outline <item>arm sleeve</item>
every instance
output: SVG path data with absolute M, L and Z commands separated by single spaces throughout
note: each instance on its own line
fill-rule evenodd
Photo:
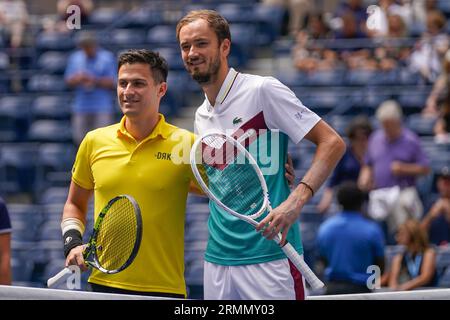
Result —
M 305 106 L 303 104 L 289 88 L 273 77 L 265 77 L 261 85 L 259 95 L 264 114 L 265 121 L 270 130 L 278 129 L 288 135 L 295 144 L 299 143 L 308 132 L 322 119 L 316 114 Z

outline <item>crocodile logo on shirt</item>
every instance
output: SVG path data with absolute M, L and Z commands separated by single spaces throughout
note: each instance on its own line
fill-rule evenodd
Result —
M 238 124 L 242 122 L 242 118 L 238 117 L 235 117 L 233 120 L 233 125 L 234 125 Z

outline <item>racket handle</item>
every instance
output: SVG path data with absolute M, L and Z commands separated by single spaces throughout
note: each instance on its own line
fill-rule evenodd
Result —
M 59 273 L 52 277 L 47 280 L 47 287 L 49 288 L 53 287 L 63 279 L 66 275 L 71 274 L 72 274 L 72 270 L 67 267 L 63 269 L 59 272 Z
M 290 243 L 288 243 L 282 247 L 283 251 L 289 259 L 297 268 L 301 273 L 312 288 L 316 290 L 324 287 L 324 283 L 318 278 L 306 263 L 303 258 L 303 256 L 298 253 Z

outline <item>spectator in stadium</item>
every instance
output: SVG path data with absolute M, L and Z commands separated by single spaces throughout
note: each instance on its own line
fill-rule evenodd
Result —
M 389 287 L 394 290 L 402 291 L 407 290 L 412 290 L 421 287 L 430 287 L 436 285 L 436 251 L 429 245 L 428 238 L 424 230 L 420 227 L 420 223 L 416 220 L 410 218 L 399 227 L 396 237 L 397 243 L 405 247 L 405 251 L 394 256 L 391 265 L 389 276 Z
M 398 67 L 407 67 L 411 53 L 411 48 L 408 46 L 402 46 L 398 40 L 408 37 L 408 30 L 406 24 L 401 15 L 397 14 L 389 14 L 387 17 L 388 29 L 386 35 L 377 39 L 378 45 L 374 50 L 374 55 L 378 63 L 379 69 L 383 71 L 390 71 L 395 69 Z
M 73 140 L 78 145 L 88 131 L 111 124 L 114 120 L 115 108 L 113 92 L 116 82 L 115 59 L 113 53 L 98 46 L 95 35 L 91 32 L 86 31 L 80 34 L 78 42 L 80 49 L 75 52 L 69 57 L 67 67 L 65 73 L 65 80 L 69 87 L 75 90 L 72 119 Z
M 372 218 L 386 222 L 388 242 L 390 242 L 398 227 L 409 218 L 421 219 L 423 212 L 423 206 L 415 185 L 416 178 L 429 173 L 429 161 L 422 148 L 418 135 L 402 125 L 402 111 L 400 106 L 395 100 L 387 100 L 380 105 L 376 112 L 376 116 L 382 127 L 370 135 L 368 148 L 358 181 L 360 188 L 366 191 L 370 191 L 368 213 Z
M 339 58 L 336 52 L 329 49 L 325 49 L 317 47 L 301 48 L 302 44 L 301 45 L 302 40 L 300 40 L 293 50 L 293 63 L 297 70 L 304 72 L 312 73 L 316 71 L 325 70 L 333 70 L 337 68 L 340 64 Z
M 0 0 L 0 34 L 2 31 L 6 34 L 6 38 L 9 40 L 7 44 L 13 48 L 17 48 L 23 46 L 24 42 L 24 38 L 25 30 L 27 26 L 28 22 L 28 11 L 25 2 L 21 0 Z
M 11 264 L 10 260 L 11 256 L 11 244 L 10 246 L 11 238 L 11 224 L 9 214 L 5 202 L 0 197 L 0 285 L 11 285 Z
M 446 52 L 449 48 L 449 39 L 445 29 L 446 23 L 446 19 L 444 15 L 441 11 L 434 10 L 427 13 L 427 29 L 423 34 L 418 42 L 416 43 L 411 55 L 410 69 L 421 74 L 424 79 L 430 83 L 434 83 L 441 73 L 443 59 Z
M 445 103 L 446 108 L 450 103 L 450 48 L 446 53 L 444 57 L 443 66 L 442 70 L 438 78 L 435 82 L 431 91 L 427 99 L 425 108 L 423 110 L 422 114 L 426 116 L 426 115 L 435 116 L 439 115 L 440 107 L 441 102 Z
M 331 38 L 331 33 L 321 13 L 309 13 L 305 18 L 304 24 L 300 31 L 296 34 L 296 43 L 292 50 L 294 65 L 299 71 L 313 72 L 317 70 L 331 70 L 336 68 L 339 64 L 337 53 L 330 49 L 324 48 L 320 45 L 315 45 L 315 40 L 321 40 Z
M 365 5 L 363 0 L 342 0 L 336 9 L 335 14 L 338 19 L 343 17 L 349 14 L 353 17 L 356 24 L 356 29 L 360 31 L 365 32 L 366 28 L 367 12 L 367 5 Z
M 434 127 L 434 139 L 436 143 L 441 144 L 450 144 L 450 94 L 447 99 L 448 100 L 445 105 L 441 113 L 438 117 Z
M 284 180 L 284 170 L 279 170 L 278 166 L 269 174 L 264 175 L 268 179 L 269 191 L 274 209 L 262 219 L 257 227 L 257 232 L 265 228 L 261 234 L 271 241 L 282 230 L 282 245 L 287 237 L 297 251 L 302 252 L 297 219 L 304 205 L 321 185 L 332 171 L 344 152 L 345 144 L 336 132 L 313 112 L 305 107 L 291 90 L 274 78 L 239 73 L 228 65 L 228 56 L 232 45 L 229 25 L 225 19 L 213 10 L 199 10 L 190 12 L 177 23 L 176 33 L 185 66 L 192 78 L 198 82 L 205 94 L 205 100 L 197 110 L 194 124 L 197 134 L 202 134 L 213 128 L 225 131 L 230 130 L 238 134 L 253 128 L 258 134 L 258 144 L 265 143 L 266 138 L 275 137 L 273 144 L 279 146 L 278 152 L 271 154 L 272 165 L 285 162 L 288 135 L 298 144 L 304 137 L 318 146 L 311 166 L 304 176 L 300 184 L 291 192 Z M 225 213 L 213 203 L 209 203 L 211 211 L 208 225 L 209 235 L 204 267 L 204 299 L 304 299 L 302 277 L 297 269 L 291 265 L 275 242 L 266 240 L 251 227 Z M 272 285 L 268 283 L 277 283 L 276 290 Z M 243 232 L 231 232 L 237 229 Z M 263 277 L 267 282 L 262 283 Z
M 317 210 L 321 213 L 326 213 L 328 210 L 334 198 L 334 189 L 343 182 L 347 180 L 357 182 L 364 157 L 367 149 L 368 139 L 372 131 L 372 126 L 369 120 L 366 116 L 357 116 L 350 122 L 347 128 L 348 145 L 345 153 L 333 172 L 330 178 L 327 186 L 317 207 Z
M 93 291 L 115 293 L 164 296 L 182 298 L 187 297 L 184 276 L 184 218 L 187 196 L 193 176 L 188 159 L 177 163 L 155 157 L 158 152 L 170 153 L 182 143 L 182 151 L 186 150 L 189 158 L 189 151 L 194 139 L 194 135 L 167 123 L 159 110 L 160 100 L 166 94 L 168 69 L 167 62 L 158 54 L 148 50 L 129 50 L 120 55 L 118 61 L 118 76 L 117 94 L 123 117 L 119 123 L 91 131 L 84 138 L 79 148 L 72 171 L 72 179 L 67 200 L 64 207 L 61 225 L 65 246 L 66 265 L 78 265 L 82 270 L 86 270 L 83 260 L 82 234 L 84 230 L 89 199 L 94 194 L 94 206 L 97 213 L 105 206 L 107 201 L 120 194 L 128 194 L 135 198 L 140 207 L 144 229 L 139 252 L 131 266 L 117 274 L 106 274 L 94 269 L 89 279 Z M 180 156 L 185 157 L 186 153 L 181 152 Z
M 436 175 L 436 185 L 438 193 L 438 198 L 436 199 L 428 212 L 421 222 L 421 226 L 428 235 L 431 242 L 437 245 L 446 245 L 450 243 L 450 168 L 447 166 L 441 169 Z
M 346 181 L 339 186 L 337 192 L 337 199 L 342 208 L 340 212 L 324 221 L 320 227 L 317 236 L 320 258 L 325 263 L 326 294 L 336 294 L 367 293 L 372 291 L 368 283 L 368 279 L 371 274 L 368 270 L 369 266 L 377 265 L 380 269 L 380 275 L 384 268 L 384 235 L 378 224 L 366 218 L 362 212 L 363 206 L 367 199 L 367 194 L 359 189 L 354 181 Z

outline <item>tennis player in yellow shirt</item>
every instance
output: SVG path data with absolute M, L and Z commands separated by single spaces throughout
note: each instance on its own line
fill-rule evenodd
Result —
M 186 298 L 186 288 L 184 278 L 184 230 L 186 201 L 192 175 L 188 160 L 190 148 L 194 140 L 194 135 L 188 131 L 176 127 L 167 123 L 159 110 L 160 100 L 166 94 L 168 67 L 166 61 L 158 53 L 147 50 L 130 50 L 120 55 L 118 62 L 118 75 L 117 94 L 123 116 L 120 123 L 94 130 L 88 133 L 80 145 L 72 171 L 72 179 L 67 200 L 63 212 L 62 230 L 64 240 L 70 237 L 65 245 L 66 265 L 77 265 L 85 271 L 82 241 L 89 198 L 94 194 L 95 213 L 99 213 L 108 200 L 120 194 L 129 194 L 137 200 L 141 209 L 143 222 L 143 233 L 140 249 L 133 263 L 125 270 L 116 274 L 105 274 L 93 268 L 89 281 L 93 291 L 102 292 L 149 295 Z M 186 161 L 174 161 L 174 150 L 185 150 Z

